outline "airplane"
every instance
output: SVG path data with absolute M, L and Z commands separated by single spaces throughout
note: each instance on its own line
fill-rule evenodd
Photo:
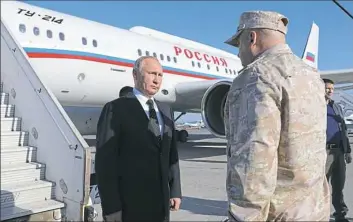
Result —
M 200 121 L 186 122 L 185 122 L 181 124 L 179 124 L 179 127 L 198 127 L 200 128 L 204 126 L 203 122 L 201 119 Z
M 187 113 L 201 113 L 203 121 L 206 127 L 213 135 L 224 138 L 223 109 L 228 90 L 242 68 L 240 59 L 235 55 L 207 45 L 144 27 L 136 26 L 128 30 L 84 19 L 74 16 L 16 1 L 1 1 L 1 19 L 25 51 L 31 64 L 39 77 L 55 95 L 79 131 L 83 135 L 95 135 L 98 118 L 104 104 L 118 97 L 120 89 L 126 86 L 133 86 L 132 69 L 135 61 L 139 56 L 150 55 L 158 58 L 163 67 L 164 77 L 160 90 L 156 96 L 157 100 L 170 104 L 174 112 Z M 317 68 L 318 38 L 318 29 L 313 24 L 305 50 L 302 58 L 310 65 Z M 321 72 L 322 76 L 327 76 L 341 83 L 353 83 L 353 70 Z M 177 133 L 179 141 L 185 142 L 188 135 L 187 130 L 182 130 Z

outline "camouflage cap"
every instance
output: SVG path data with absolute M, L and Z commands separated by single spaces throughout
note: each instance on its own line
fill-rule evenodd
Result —
M 243 30 L 259 28 L 276 30 L 285 34 L 287 33 L 287 26 L 289 21 L 288 18 L 283 15 L 276 12 L 270 11 L 248 11 L 241 14 L 239 25 L 236 34 L 234 35 L 226 41 L 224 42 L 231 45 L 237 47 L 239 46 L 239 42 L 238 40 L 240 35 Z

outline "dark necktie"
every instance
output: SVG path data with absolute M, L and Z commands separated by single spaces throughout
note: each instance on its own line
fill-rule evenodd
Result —
M 147 104 L 149 108 L 149 116 L 150 118 L 149 123 L 156 137 L 160 137 L 160 129 L 158 120 L 156 112 L 154 108 L 153 101 L 154 100 L 150 99 L 147 102 Z

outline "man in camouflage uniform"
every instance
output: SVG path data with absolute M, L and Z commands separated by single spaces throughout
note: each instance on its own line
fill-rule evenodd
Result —
M 225 109 L 225 126 L 226 130 L 228 163 L 226 184 L 229 204 L 229 221 L 329 221 L 330 213 L 330 192 L 325 173 L 326 151 L 326 104 L 324 96 L 325 88 L 318 72 L 304 63 L 301 59 L 294 55 L 284 39 L 287 32 L 288 19 L 284 16 L 275 12 L 261 11 L 244 12 L 240 18 L 240 24 L 236 34 L 225 42 L 239 48 L 239 56 L 242 62 L 244 69 L 234 81 L 229 91 Z

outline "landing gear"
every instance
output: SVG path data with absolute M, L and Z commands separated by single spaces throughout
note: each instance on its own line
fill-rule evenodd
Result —
M 177 141 L 180 142 L 184 143 L 187 142 L 188 137 L 189 135 L 187 131 L 185 130 L 176 130 L 176 133 Z M 182 116 L 186 114 L 186 112 L 183 112 L 179 114 L 179 116 L 173 121 L 175 122 Z
M 187 142 L 188 137 L 189 135 L 187 131 L 185 130 L 176 130 L 177 134 L 177 141 L 180 142 L 184 143 Z

